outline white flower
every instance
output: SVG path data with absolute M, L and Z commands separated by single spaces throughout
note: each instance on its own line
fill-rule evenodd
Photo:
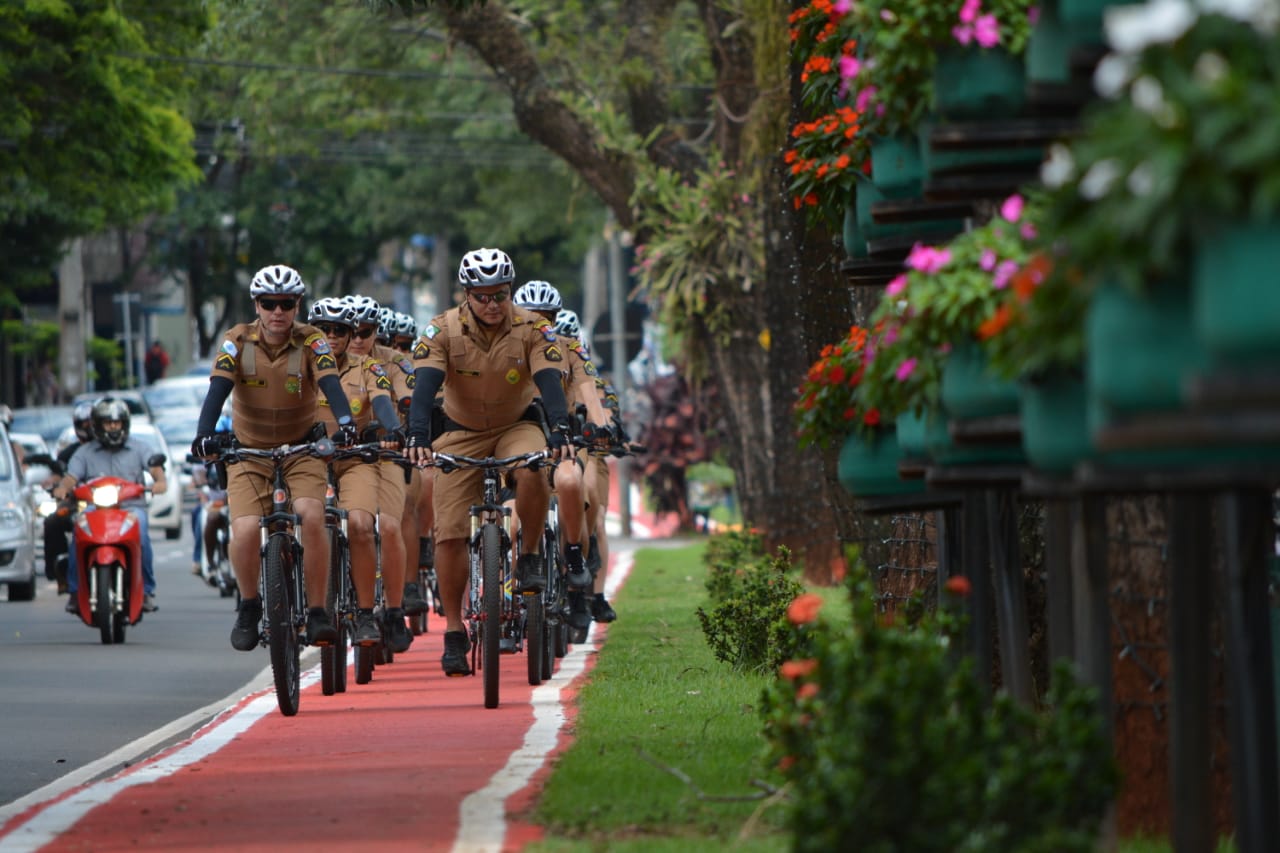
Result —
M 1149 163 L 1143 161 L 1130 172 L 1126 184 L 1130 192 L 1135 196 L 1141 197 L 1149 195 L 1155 188 L 1155 178 Z
M 1163 89 L 1159 81 L 1148 75 L 1144 75 L 1133 82 L 1130 92 L 1130 97 L 1135 108 L 1150 115 L 1154 116 L 1164 110 L 1166 106 L 1163 94 Z
M 1080 193 L 1087 201 L 1097 201 L 1107 194 L 1121 174 L 1118 163 L 1113 159 L 1106 159 L 1093 164 L 1081 180 L 1079 186 Z
M 1052 145 L 1049 150 L 1048 156 L 1041 166 L 1041 181 L 1048 188 L 1053 189 L 1064 185 L 1074 177 L 1075 171 L 1075 164 L 1070 149 L 1064 144 L 1058 143 Z
M 1150 0 L 1144 5 L 1108 6 L 1104 13 L 1104 28 L 1109 45 L 1117 52 L 1136 54 L 1149 45 L 1174 41 L 1182 35 L 1194 24 L 1199 13 L 1187 0 Z
M 1230 70 L 1228 62 L 1218 53 L 1214 51 L 1205 51 L 1198 58 L 1193 69 L 1193 73 L 1196 81 L 1207 88 L 1211 87 L 1226 77 Z
M 1114 53 L 1108 53 L 1096 66 L 1093 79 L 1095 89 L 1101 97 L 1112 99 L 1116 99 L 1122 94 L 1124 88 L 1132 78 L 1136 64 L 1131 56 Z
M 1198 5 L 1203 13 L 1214 13 L 1243 22 L 1250 23 L 1257 29 L 1263 32 L 1274 32 L 1280 19 L 1280 0 L 1198 0 Z

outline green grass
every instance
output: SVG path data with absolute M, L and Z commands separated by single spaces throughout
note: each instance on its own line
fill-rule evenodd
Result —
M 740 675 L 715 660 L 704 641 L 694 611 L 707 600 L 701 544 L 677 549 L 639 551 L 630 577 L 617 603 L 620 615 L 581 694 L 572 747 L 559 760 L 533 816 L 545 829 L 548 839 L 530 849 L 542 851 L 604 850 L 691 851 L 713 848 L 778 852 L 789 848 L 789 839 L 778 827 L 782 810 L 764 800 L 753 779 L 779 780 L 763 770 L 760 759 L 764 745 L 757 705 L 765 679 Z

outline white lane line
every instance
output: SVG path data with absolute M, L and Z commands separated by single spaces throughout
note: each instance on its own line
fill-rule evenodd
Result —
M 564 658 L 552 679 L 534 690 L 531 697 L 534 719 L 519 750 L 512 754 L 505 766 L 493 776 L 485 787 L 470 794 L 461 802 L 459 829 L 452 849 L 453 853 L 490 853 L 501 850 L 507 827 L 504 804 L 508 798 L 528 785 L 534 775 L 545 763 L 556 747 L 559 734 L 566 721 L 565 709 L 561 697 L 562 691 L 584 672 L 587 654 L 598 649 L 594 623 L 585 644 L 574 646 Z M 619 550 L 609 573 L 608 586 L 611 594 L 631 570 L 633 551 L 628 548 Z
M 35 850 L 52 841 L 95 808 L 131 787 L 160 780 L 217 752 L 262 718 L 278 711 L 274 691 L 268 689 L 240 708 L 195 733 L 186 744 L 163 758 L 126 769 L 111 777 L 86 786 L 13 827 L 0 840 L 0 853 L 24 853 Z M 87 765 L 0 809 L 0 823 L 36 804 L 48 801 L 119 765 L 153 749 L 159 744 L 204 719 L 241 701 L 245 693 L 237 691 L 226 698 L 191 713 L 159 730 L 132 742 L 99 760 Z M 317 665 L 301 675 L 301 690 L 320 680 L 320 671 Z M 269 667 L 250 683 L 251 687 L 269 678 Z

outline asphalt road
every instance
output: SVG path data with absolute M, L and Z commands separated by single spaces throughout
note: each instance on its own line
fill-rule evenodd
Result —
M 269 662 L 264 650 L 244 654 L 231 649 L 227 638 L 234 619 L 234 598 L 220 598 L 217 591 L 190 574 L 191 532 L 185 528 L 182 540 L 167 541 L 160 531 L 154 538 L 158 610 L 128 629 L 124 645 L 102 646 L 98 632 L 63 611 L 67 598 L 57 595 L 53 582 L 42 583 L 34 602 L 0 604 L 0 807 L 203 708 L 247 693 Z M 178 739 L 203 722 L 207 714 L 177 730 L 166 730 L 161 743 Z M 102 771 L 113 772 L 124 766 L 119 763 Z

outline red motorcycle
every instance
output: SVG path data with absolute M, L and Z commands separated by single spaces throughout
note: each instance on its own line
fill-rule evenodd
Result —
M 86 625 L 99 628 L 102 644 L 124 643 L 127 626 L 140 622 L 143 614 L 144 590 L 140 529 L 134 512 L 146 512 L 145 508 L 134 510 L 121 508 L 121 503 L 142 497 L 147 493 L 144 485 L 116 477 L 105 476 L 92 479 L 76 486 L 73 494 L 81 509 L 75 520 L 72 546 L 75 550 L 77 577 L 76 605 L 78 614 Z

